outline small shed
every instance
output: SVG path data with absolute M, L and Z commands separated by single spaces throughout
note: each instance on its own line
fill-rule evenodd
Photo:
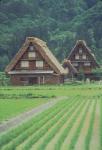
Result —
M 70 60 L 66 59 L 64 59 L 63 64 L 63 66 L 67 73 L 67 75 L 65 75 L 65 78 L 69 78 L 73 79 L 77 74 L 78 73 L 75 67 L 71 64 Z

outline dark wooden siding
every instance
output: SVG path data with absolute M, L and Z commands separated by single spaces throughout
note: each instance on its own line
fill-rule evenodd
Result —
M 26 75 L 12 75 L 11 78 L 11 84 L 14 85 L 30 85 L 29 80 L 31 78 L 35 78 L 33 79 L 37 78 L 37 80 L 40 76 L 40 84 L 43 84 L 43 76 L 44 78 L 44 84 L 59 84 L 64 82 L 64 77 L 60 75 L 35 75 L 37 76 L 33 75 L 32 76 Z M 38 79 L 36 82 L 32 83 L 32 85 L 35 84 L 39 84 Z
M 43 57 L 36 51 L 36 58 L 28 58 L 28 51 L 25 53 L 24 54 L 18 62 L 13 69 L 14 70 L 20 70 L 24 69 L 29 70 L 35 70 L 39 68 L 36 68 L 36 61 L 39 60 L 43 60 L 44 64 L 44 67 L 39 69 L 47 70 L 51 70 L 51 68 L 48 63 L 43 59 L 45 58 L 41 58 Z M 21 68 L 21 61 L 24 60 L 29 61 L 29 68 Z

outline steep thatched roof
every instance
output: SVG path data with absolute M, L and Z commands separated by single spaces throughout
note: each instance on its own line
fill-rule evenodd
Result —
M 11 61 L 9 65 L 6 67 L 5 72 L 7 73 L 12 70 L 17 63 L 20 59 L 22 56 L 26 51 L 30 44 L 31 43 L 33 44 L 36 49 L 42 56 L 55 72 L 59 74 L 65 74 L 66 72 L 65 70 L 58 61 L 52 53 L 47 46 L 45 42 L 37 38 L 33 37 L 27 37 L 25 42 L 21 48 L 15 56 Z
M 74 74 L 78 73 L 75 67 L 71 64 L 70 60 L 66 59 L 64 59 L 63 63 L 63 67 L 66 68 L 67 68 L 70 70 L 68 71 Z
M 73 54 L 77 49 L 79 45 L 80 45 L 85 48 L 85 49 L 88 53 L 89 55 L 92 59 L 94 63 L 97 67 L 100 67 L 96 60 L 95 56 L 92 52 L 90 48 L 89 48 L 84 40 L 78 40 L 76 43 L 76 44 L 72 50 L 71 51 L 68 57 L 69 61 L 70 59 Z

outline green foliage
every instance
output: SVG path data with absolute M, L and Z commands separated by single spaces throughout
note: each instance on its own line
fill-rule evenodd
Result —
M 6 86 L 10 84 L 10 79 L 4 74 L 6 73 L 0 72 L 0 86 Z
M 67 57 L 71 49 L 74 45 L 76 40 L 79 39 L 84 39 L 93 50 L 93 51 L 97 57 L 98 61 L 98 62 L 102 63 L 102 52 L 101 54 L 102 48 L 102 12 L 102 2 L 98 0 L 76 0 L 78 1 L 72 0 L 48 0 L 42 0 L 44 1 L 38 0 L 13 0 L 5 1 L 7 0 L 2 0 L 0 3 L 0 39 L 0 70 L 4 70 L 5 67 L 21 46 L 22 42 L 23 43 L 26 36 L 36 36 L 41 38 L 46 41 L 47 41 L 48 45 L 52 50 L 53 52 L 61 62 L 65 57 Z

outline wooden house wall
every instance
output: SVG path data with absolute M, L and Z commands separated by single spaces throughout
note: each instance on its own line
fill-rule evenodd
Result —
M 36 54 L 36 57 L 34 58 L 29 58 L 28 55 L 29 50 L 27 50 L 23 55 L 19 61 L 18 62 L 13 69 L 14 70 L 20 70 L 24 69 L 29 70 L 36 70 L 37 69 L 36 66 L 36 61 L 39 60 L 43 60 L 44 65 L 42 66 L 44 67 L 39 69 L 47 70 L 51 70 L 51 68 L 48 63 L 43 59 L 45 58 L 41 58 L 43 57 L 36 51 L 35 50 Z M 21 65 L 21 61 L 23 60 L 27 61 L 25 60 L 29 61 L 29 68 L 22 68 Z
M 92 56 L 91 57 L 85 47 L 76 47 L 74 51 L 73 52 L 73 53 L 70 58 L 71 61 L 75 61 L 75 55 L 78 54 L 79 54 L 79 48 L 82 48 L 83 50 L 83 54 L 86 54 L 86 60 L 84 60 L 85 61 L 93 61 Z M 80 60 L 84 61 L 83 60 L 82 58 L 78 59 Z
M 33 75 L 32 76 L 26 75 L 11 75 L 10 80 L 11 78 L 11 84 L 14 85 L 31 85 L 29 83 L 29 79 L 32 78 L 36 77 L 37 78 L 37 82 L 32 84 L 36 84 L 59 84 L 64 82 L 64 76 L 58 75 L 35 75 L 37 76 Z M 40 83 L 38 82 L 38 78 L 40 77 Z M 26 82 L 25 82 L 21 79 L 25 79 L 26 77 Z M 44 83 L 43 82 L 43 76 L 44 78 Z
M 85 73 L 91 73 L 92 72 L 92 68 L 95 68 L 96 66 L 91 55 L 89 54 L 86 47 L 82 45 L 77 45 L 74 50 L 72 54 L 69 58 L 72 64 L 76 62 L 79 63 L 77 64 L 79 65 L 74 67 L 78 70 L 76 71 L 80 71 L 80 70 L 84 72 Z M 90 62 L 90 66 L 84 66 L 85 61 L 86 62 Z M 80 56 L 78 60 L 76 58 L 75 60 L 75 55 L 77 55 L 77 54 Z M 79 54 L 79 51 L 80 47 L 83 51 L 82 50 L 82 55 L 81 54 Z M 85 54 L 86 55 L 86 59 L 83 59 L 82 57 L 83 54 L 84 55 Z

